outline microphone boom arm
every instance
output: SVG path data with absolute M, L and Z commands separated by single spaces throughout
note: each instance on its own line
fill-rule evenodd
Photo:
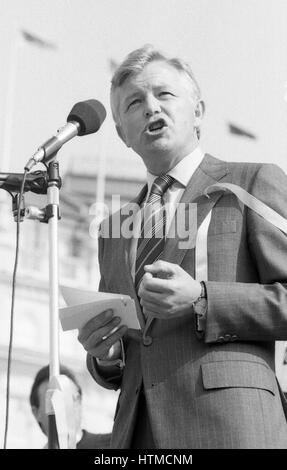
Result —
M 47 194 L 48 184 L 48 179 L 47 172 L 39 170 L 27 174 L 24 187 L 24 192 L 30 191 L 39 194 Z M 3 189 L 11 193 L 19 193 L 20 191 L 23 178 L 23 173 L 0 173 L 0 189 Z M 59 187 L 61 187 L 61 178 L 59 182 Z

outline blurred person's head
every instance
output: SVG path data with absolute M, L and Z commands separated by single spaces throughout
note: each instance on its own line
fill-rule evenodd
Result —
M 46 436 L 48 435 L 48 417 L 46 413 L 46 393 L 49 387 L 49 366 L 47 365 L 39 370 L 36 375 L 32 386 L 29 399 L 32 411 L 41 429 Z M 60 368 L 60 374 L 67 377 L 67 390 L 72 397 L 73 401 L 75 422 L 77 431 L 81 429 L 81 416 L 82 394 L 81 388 L 73 372 L 65 366 L 61 365 Z

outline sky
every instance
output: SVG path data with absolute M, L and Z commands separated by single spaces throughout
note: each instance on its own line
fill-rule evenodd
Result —
M 75 138 L 61 149 L 59 156 L 62 175 L 70 168 L 96 173 L 104 168 L 101 162 L 106 161 L 106 172 L 118 176 L 144 177 L 145 173 L 141 160 L 118 139 L 113 124 L 109 106 L 110 60 L 121 61 L 130 51 L 147 43 L 151 43 L 173 55 L 179 55 L 189 61 L 200 85 L 206 105 L 206 114 L 202 129 L 202 146 L 204 151 L 228 161 L 258 161 L 278 163 L 287 173 L 287 123 L 285 94 L 287 78 L 287 2 L 282 0 L 136 0 L 0 0 L 0 53 L 2 69 L 0 76 L 0 170 L 21 172 L 25 163 L 41 144 L 55 133 L 58 128 L 65 124 L 67 116 L 74 103 L 95 97 L 104 104 L 109 114 L 98 134 Z M 56 49 L 44 49 L 22 40 L 22 29 L 56 45 Z M 229 121 L 256 135 L 256 140 L 230 135 L 227 127 Z M 10 141 L 9 157 L 3 157 Z M 11 62 L 14 66 L 14 85 L 12 79 Z

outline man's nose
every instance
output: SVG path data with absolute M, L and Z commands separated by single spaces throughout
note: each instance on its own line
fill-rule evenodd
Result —
M 145 105 L 145 110 L 144 110 L 146 118 L 147 117 L 154 115 L 152 114 L 159 113 L 161 110 L 160 104 L 159 102 L 155 96 L 150 96 L 146 98 Z

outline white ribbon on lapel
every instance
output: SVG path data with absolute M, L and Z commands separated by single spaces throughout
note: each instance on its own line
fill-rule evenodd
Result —
M 283 233 L 287 234 L 287 220 L 274 210 L 258 199 L 239 186 L 231 183 L 217 183 L 206 188 L 204 192 L 205 196 L 209 197 L 209 193 L 215 192 L 219 190 L 232 192 L 242 203 L 262 217 L 271 224 L 280 229 Z M 212 209 L 207 215 L 198 230 L 196 241 L 195 266 L 195 278 L 199 281 L 208 281 L 208 261 L 207 240 L 208 230 L 212 213 Z
M 233 193 L 242 203 L 254 211 L 270 223 L 281 230 L 283 233 L 287 234 L 287 220 L 274 210 L 258 199 L 239 186 L 234 184 L 228 183 L 217 183 L 210 186 L 205 189 L 204 193 L 208 198 L 208 193 L 214 192 L 220 190 L 228 191 Z
M 198 229 L 196 240 L 195 257 L 195 279 L 199 281 L 208 281 L 208 257 L 207 242 L 208 230 L 212 214 L 212 210 L 210 210 Z

